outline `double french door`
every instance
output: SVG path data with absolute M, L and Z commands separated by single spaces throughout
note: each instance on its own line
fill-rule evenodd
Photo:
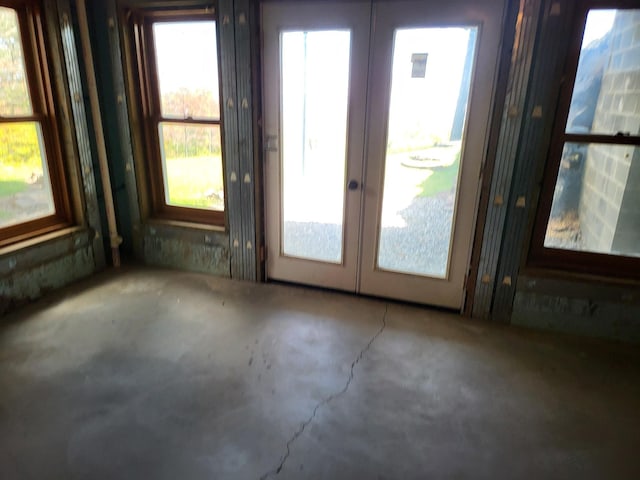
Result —
M 380 1 L 336 2 L 269 2 L 262 4 L 263 68 L 267 251 L 267 274 L 269 278 L 454 308 L 462 307 L 476 212 L 480 169 L 484 156 L 502 25 L 504 3 L 495 0 L 405 1 Z

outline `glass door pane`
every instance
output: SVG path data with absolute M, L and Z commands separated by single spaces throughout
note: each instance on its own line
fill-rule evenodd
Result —
M 349 90 L 350 32 L 346 30 L 326 30 L 322 31 L 290 31 L 281 33 L 282 169 L 282 251 L 284 255 L 339 264 L 343 262 L 343 250 L 346 160 L 347 156 L 347 117 Z
M 391 90 L 384 171 L 383 197 L 376 268 L 389 271 L 442 278 L 447 277 L 461 157 L 476 42 L 477 27 L 448 27 L 399 29 L 395 31 L 394 41 Z

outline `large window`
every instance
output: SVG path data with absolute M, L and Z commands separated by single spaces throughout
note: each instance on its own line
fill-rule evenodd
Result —
M 212 13 L 203 11 L 172 12 L 154 11 L 134 16 L 134 24 L 139 72 L 141 80 L 142 112 L 146 138 L 147 167 L 153 213 L 156 217 L 224 225 L 225 205 L 217 35 L 216 20 Z
M 640 9 L 602 7 L 602 2 L 586 6 L 581 16 L 573 56 L 569 61 L 565 78 L 570 80 L 565 84 L 545 179 L 531 253 L 532 263 L 543 266 L 562 267 L 586 272 L 640 277 Z
M 35 2 L 0 1 L 0 246 L 8 244 L 65 226 L 69 224 L 69 209 L 65 189 L 61 155 L 59 147 L 43 42 L 43 34 L 38 6 Z

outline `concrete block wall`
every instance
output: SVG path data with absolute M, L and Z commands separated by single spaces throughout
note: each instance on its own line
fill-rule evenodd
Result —
M 639 250 L 640 241 L 637 214 L 640 197 L 636 171 L 640 168 L 640 155 L 634 147 L 593 144 L 588 148 L 580 206 L 580 214 L 583 246 L 588 250 L 607 252 L 620 252 L 627 253 Z M 640 131 L 640 11 L 626 11 L 616 16 L 612 30 L 610 61 L 604 73 L 592 129 L 592 133 L 614 133 L 621 132 L 637 135 Z
M 614 251 L 624 252 L 633 254 L 640 255 L 640 149 L 636 148 L 631 155 L 631 164 L 628 173 L 627 182 L 621 208 L 619 214 L 617 227 L 612 246 Z
M 610 252 L 618 226 L 619 214 L 622 206 L 631 162 L 629 152 L 633 148 L 594 144 L 588 148 L 579 213 L 580 219 L 583 245 L 587 250 L 603 252 Z

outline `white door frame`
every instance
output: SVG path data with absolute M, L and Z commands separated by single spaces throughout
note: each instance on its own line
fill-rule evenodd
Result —
M 359 228 L 352 227 L 360 224 L 361 190 L 350 191 L 345 189 L 344 225 L 349 227 L 344 229 L 342 264 L 333 264 L 285 256 L 282 252 L 281 144 L 281 120 L 278 116 L 281 104 L 279 35 L 281 31 L 296 30 L 349 29 L 351 33 L 350 82 L 348 114 L 346 179 L 356 179 L 361 185 L 364 144 L 364 133 L 370 25 L 370 5 L 368 1 L 326 3 L 317 1 L 293 3 L 262 3 L 263 64 L 277 66 L 277 68 L 263 68 L 264 106 L 264 126 L 265 138 L 276 139 L 275 146 L 265 153 L 265 182 L 267 246 L 267 275 L 272 278 L 351 291 L 355 291 L 358 266 Z
M 367 154 L 363 228 L 363 238 L 376 238 L 375 242 L 363 242 L 360 283 L 357 290 L 363 293 L 460 309 L 464 299 L 466 277 L 470 262 L 480 188 L 480 171 L 485 158 L 499 58 L 499 50 L 503 23 L 504 3 L 493 0 L 450 0 L 446 2 L 431 2 L 422 0 L 374 1 L 374 15 L 376 27 L 371 46 L 373 53 L 369 91 L 369 112 L 367 122 Z M 443 279 L 409 275 L 376 269 L 376 260 L 386 146 L 394 30 L 399 28 L 477 25 L 479 29 L 476 41 L 476 56 L 474 64 L 461 160 L 449 258 L 448 275 Z
M 264 129 L 265 138 L 276 137 L 276 147 L 265 153 L 265 209 L 267 237 L 267 277 L 277 279 L 459 309 L 463 306 L 466 278 L 469 267 L 480 187 L 480 171 L 485 160 L 503 28 L 505 0 L 450 0 L 444 3 L 433 0 L 378 0 L 346 2 L 269 2 L 262 4 L 263 47 Z M 398 28 L 440 27 L 438 26 L 478 26 L 475 61 L 472 77 L 453 224 L 447 278 L 435 278 L 386 271 L 376 268 L 376 262 L 386 148 L 394 32 Z M 315 30 L 349 28 L 352 32 L 348 134 L 347 179 L 356 178 L 364 188 L 354 191 L 345 190 L 345 236 L 343 240 L 344 256 L 342 264 L 332 264 L 289 257 L 282 254 L 281 240 L 280 144 L 281 120 L 279 32 L 283 30 Z

